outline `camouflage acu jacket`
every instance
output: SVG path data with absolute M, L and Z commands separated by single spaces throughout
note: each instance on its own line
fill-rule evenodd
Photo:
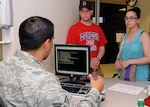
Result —
M 102 97 L 96 89 L 91 89 L 91 90 L 84 100 L 83 100 L 78 103 L 74 103 L 73 99 L 70 93 L 69 93 L 62 89 L 59 80 L 51 73 L 47 71 L 42 67 L 42 63 L 41 63 L 32 56 L 27 53 L 23 51 L 17 51 L 15 55 L 11 57 L 8 58 L 0 63 L 0 96 L 2 99 L 6 107 L 56 107 L 53 105 L 57 104 L 61 104 L 61 106 L 56 106 L 59 107 L 97 107 L 98 103 L 100 102 Z

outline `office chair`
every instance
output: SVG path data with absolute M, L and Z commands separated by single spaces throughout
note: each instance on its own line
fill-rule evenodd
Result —
M 5 107 L 5 106 L 2 99 L 1 98 L 0 96 L 0 107 Z

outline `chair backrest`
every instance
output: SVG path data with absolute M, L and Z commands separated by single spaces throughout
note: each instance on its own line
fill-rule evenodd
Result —
M 5 107 L 5 106 L 2 99 L 1 98 L 0 96 L 0 107 Z

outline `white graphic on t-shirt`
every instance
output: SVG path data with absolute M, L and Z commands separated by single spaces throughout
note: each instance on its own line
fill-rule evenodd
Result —
M 96 51 L 97 50 L 97 46 L 95 45 L 95 41 L 99 41 L 99 37 L 98 33 L 94 32 L 82 32 L 84 33 L 80 33 L 80 41 L 84 41 L 85 40 L 86 41 L 86 45 L 89 45 L 90 47 L 91 52 L 92 51 Z

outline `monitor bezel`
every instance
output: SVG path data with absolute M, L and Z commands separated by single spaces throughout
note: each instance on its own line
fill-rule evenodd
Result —
M 67 76 L 74 77 L 78 76 L 83 77 L 85 77 L 89 74 L 90 70 L 90 46 L 80 45 L 72 45 L 68 44 L 70 45 L 62 44 L 54 44 L 54 48 L 55 56 L 54 54 L 55 58 L 55 74 L 58 75 Z M 57 54 L 57 49 L 61 49 L 65 50 L 69 49 L 70 50 L 82 50 L 80 49 L 85 50 L 86 50 L 86 63 L 87 61 L 86 65 L 86 69 L 87 71 L 83 73 L 82 71 L 82 73 L 78 71 L 70 71 L 64 72 L 64 70 L 58 70 L 57 57 L 56 58 Z

